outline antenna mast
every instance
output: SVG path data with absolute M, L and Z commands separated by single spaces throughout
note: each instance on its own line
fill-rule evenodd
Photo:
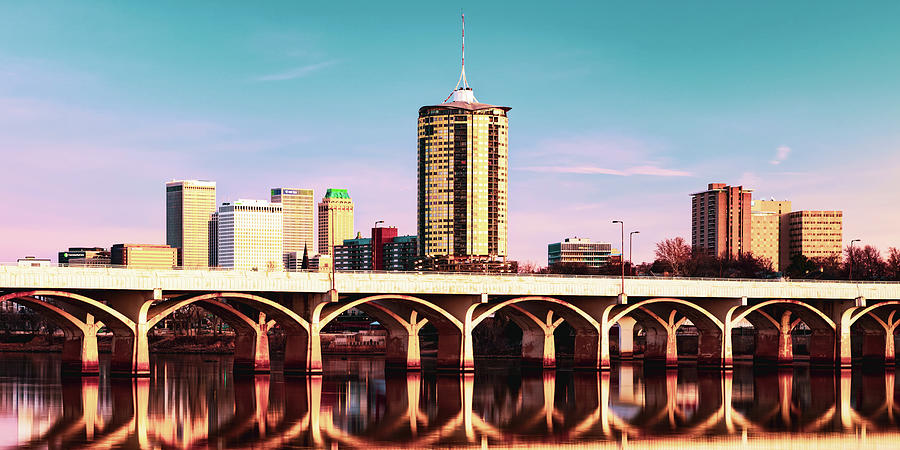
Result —
M 465 88 L 469 88 L 466 78 L 465 73 L 465 18 L 464 13 L 461 12 L 462 24 L 462 53 L 461 68 L 462 66 L 461 79 L 463 84 Z
M 462 43 L 461 73 L 458 82 L 452 93 L 444 101 L 446 102 L 452 98 L 456 101 L 462 99 L 461 101 L 469 102 L 471 103 L 476 101 L 467 82 L 465 71 L 465 18 L 464 13 L 461 12 L 462 26 Z M 459 91 L 469 91 L 464 94 L 459 92 L 461 96 L 453 97 Z

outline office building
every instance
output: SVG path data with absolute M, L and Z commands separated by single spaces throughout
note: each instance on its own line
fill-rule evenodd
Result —
M 314 225 L 316 213 L 316 208 L 313 189 L 288 188 L 280 187 L 271 189 L 271 203 L 282 203 L 284 228 L 283 232 L 284 248 L 284 253 L 295 252 L 302 254 L 305 248 L 310 252 L 314 253 L 316 244 L 314 233 Z
M 411 235 L 406 235 L 395 237 L 383 244 L 382 270 L 393 271 L 414 271 L 417 258 L 418 243 L 417 236 Z
M 188 268 L 206 267 L 210 265 L 210 245 L 216 245 L 215 241 L 211 241 L 209 232 L 211 216 L 216 212 L 216 183 L 211 181 L 185 180 L 166 182 L 166 244 L 178 249 L 178 265 Z
M 116 266 L 122 266 L 130 268 L 147 269 L 171 269 L 178 265 L 178 249 L 168 245 L 146 244 L 114 244 L 110 251 L 112 264 Z
M 111 264 L 110 253 L 107 249 L 100 247 L 71 247 L 65 251 L 58 252 L 58 264 L 72 266 L 101 266 Z
M 354 225 L 354 204 L 346 189 L 328 189 L 323 199 L 318 205 L 318 253 L 324 255 L 330 255 L 332 246 L 339 245 L 346 239 L 351 239 L 355 236 Z
M 704 252 L 710 256 L 727 257 L 736 257 L 747 251 L 751 251 L 751 190 L 744 189 L 740 186 L 734 187 L 721 183 L 710 183 L 707 190 L 692 194 L 692 246 L 694 250 Z
M 791 201 L 763 200 L 752 200 L 751 205 L 751 235 L 750 246 L 752 254 L 758 258 L 767 260 L 771 262 L 775 271 L 781 270 L 780 264 L 781 244 L 781 219 L 782 215 L 791 211 Z
M 811 258 L 836 256 L 840 258 L 842 254 L 842 211 L 794 211 L 782 215 L 781 224 L 781 239 L 785 242 L 783 246 L 786 250 L 781 256 L 781 268 L 789 267 L 792 258 L 797 255 L 801 255 Z
M 562 263 L 584 265 L 590 268 L 599 268 L 608 265 L 610 258 L 613 254 L 612 244 L 606 243 L 592 242 L 590 239 L 574 237 L 576 238 L 566 238 L 561 242 L 548 244 L 548 265 L 551 266 Z
M 334 246 L 334 262 L 336 270 L 372 270 L 372 238 L 363 238 L 358 234 L 356 238 L 352 239 L 345 239 L 342 244 Z
M 507 257 L 508 141 L 508 112 L 511 108 L 478 102 L 467 82 L 463 60 L 462 68 L 457 86 L 442 104 L 420 107 L 418 118 L 418 178 L 417 211 L 419 256 L 434 261 L 434 267 L 460 268 L 506 266 L 488 263 Z
M 218 213 L 218 262 L 220 267 L 240 270 L 273 271 L 283 269 L 283 213 L 281 204 L 273 203 L 262 200 L 248 200 L 242 199 L 234 202 L 221 204 Z

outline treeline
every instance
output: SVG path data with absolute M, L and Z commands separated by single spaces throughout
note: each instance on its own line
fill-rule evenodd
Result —
M 891 246 L 884 257 L 875 246 L 848 247 L 844 249 L 843 257 L 836 255 L 809 258 L 803 255 L 795 255 L 788 266 L 777 272 L 773 268 L 772 262 L 765 258 L 759 258 L 748 252 L 734 258 L 710 256 L 699 252 L 694 252 L 684 239 L 679 237 L 665 240 L 657 244 L 655 253 L 656 259 L 649 267 L 648 274 L 691 277 L 760 278 L 777 278 L 841 280 L 900 281 L 900 250 Z
M 632 266 L 629 262 L 625 262 L 625 275 L 638 276 L 703 277 L 718 278 L 776 278 L 799 279 L 891 281 L 900 281 L 900 249 L 892 247 L 883 255 L 877 248 L 870 245 L 844 248 L 843 257 L 836 255 L 809 258 L 803 255 L 795 255 L 788 266 L 777 272 L 769 258 L 760 258 L 748 252 L 735 257 L 721 257 L 708 255 L 704 252 L 694 252 L 691 247 L 683 238 L 678 237 L 657 242 L 654 262 Z M 580 263 L 562 263 L 547 267 L 539 267 L 531 263 L 521 264 L 519 273 L 586 275 L 621 275 L 622 269 L 621 262 L 615 261 L 601 268 L 592 268 Z

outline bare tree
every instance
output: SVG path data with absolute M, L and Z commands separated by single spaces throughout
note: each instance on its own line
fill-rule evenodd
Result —
M 655 257 L 671 269 L 672 275 L 677 276 L 683 275 L 686 264 L 691 260 L 691 248 L 682 237 L 677 237 L 672 239 L 667 239 L 656 244 Z
M 893 247 L 889 247 L 888 257 L 886 261 L 887 269 L 887 273 L 888 277 L 892 280 L 900 281 L 900 249 Z
M 542 268 L 536 263 L 532 261 L 527 261 L 522 263 L 518 267 L 518 273 L 523 274 L 530 274 L 541 273 Z
M 848 246 L 845 250 L 847 267 L 847 272 L 849 272 L 849 265 L 852 263 L 853 279 L 858 280 L 883 280 L 887 271 L 887 264 L 882 258 L 878 249 L 870 245 L 864 247 L 858 247 L 852 248 Z

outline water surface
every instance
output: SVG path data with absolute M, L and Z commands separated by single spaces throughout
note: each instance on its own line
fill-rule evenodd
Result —
M 277 366 L 271 375 L 234 377 L 230 357 L 212 356 L 153 355 L 151 377 L 137 380 L 109 378 L 107 361 L 102 361 L 101 377 L 60 378 L 58 354 L 0 354 L 0 446 L 42 448 L 199 448 L 419 447 L 602 446 L 710 448 L 739 444 L 751 448 L 889 448 L 899 441 L 900 403 L 895 402 L 895 370 L 817 372 L 804 368 L 764 371 L 741 365 L 732 372 L 702 371 L 687 366 L 676 371 L 645 370 L 639 365 L 620 365 L 608 374 L 572 371 L 522 371 L 513 360 L 479 360 L 476 374 L 386 373 L 379 358 L 326 359 L 324 376 L 285 378 Z

